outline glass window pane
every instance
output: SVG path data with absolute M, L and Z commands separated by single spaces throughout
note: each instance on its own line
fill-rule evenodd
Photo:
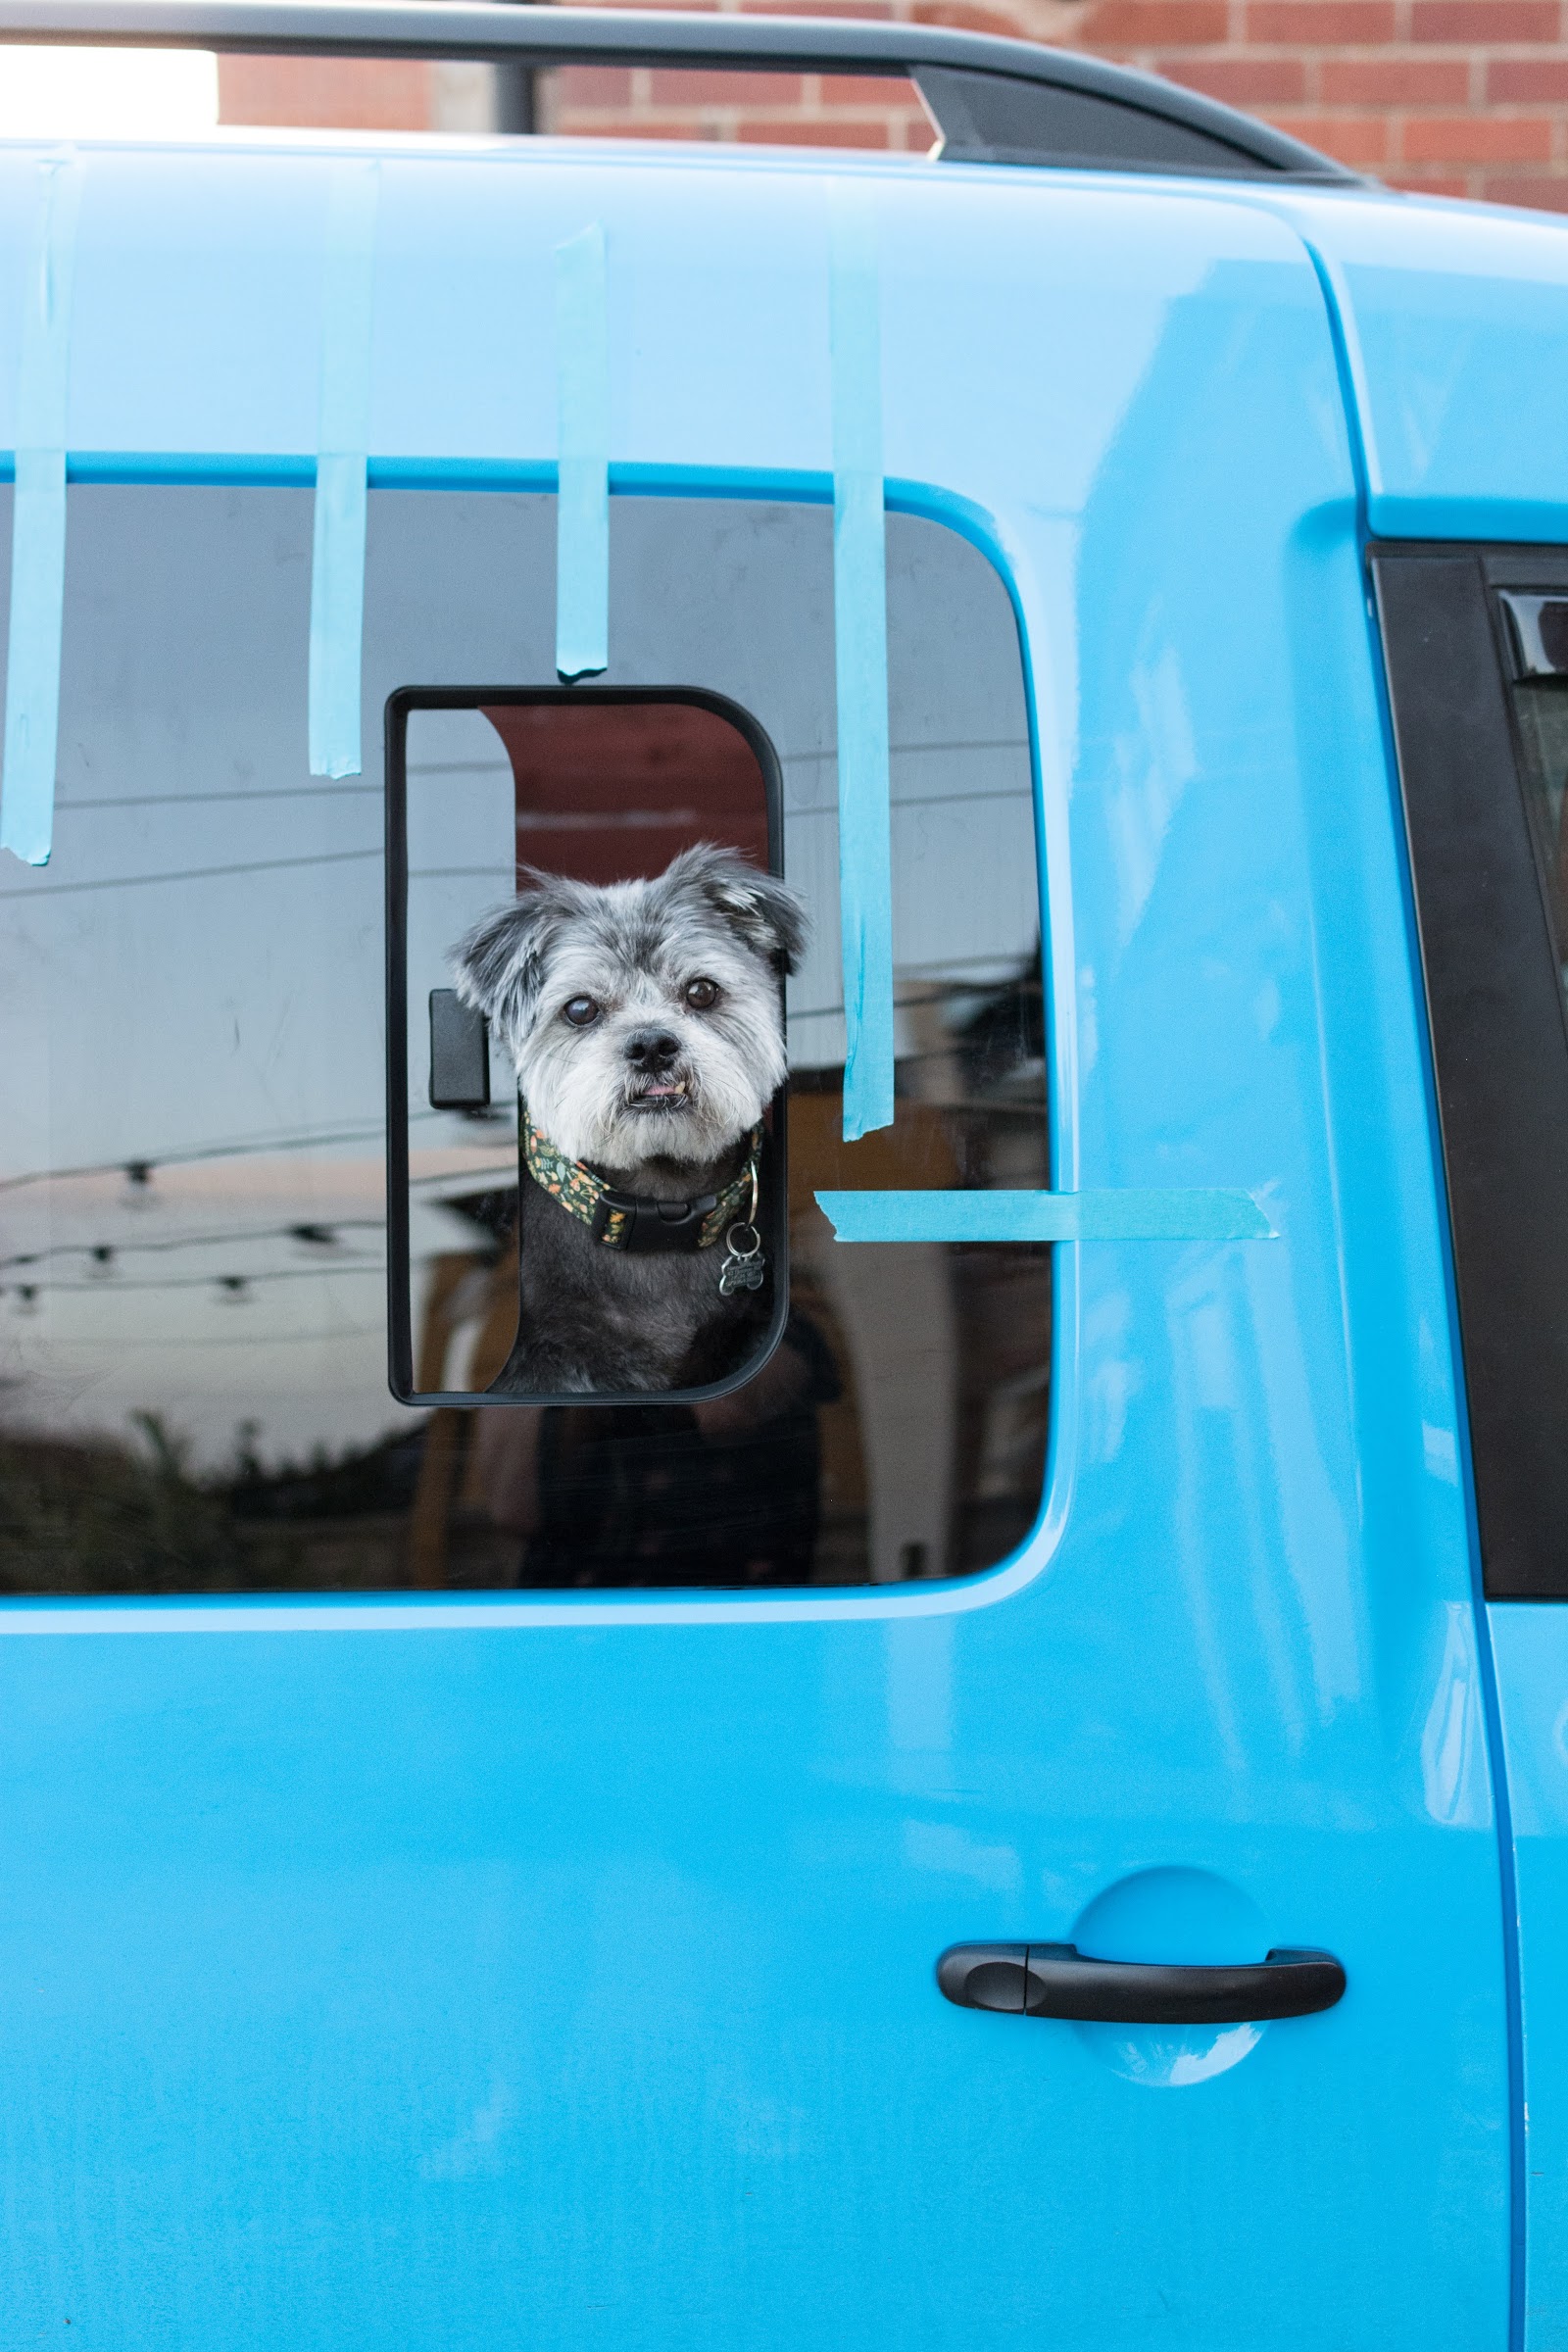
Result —
M 1568 677 L 1515 682 L 1513 693 L 1525 799 L 1549 913 L 1559 967 L 1568 989 Z
M 1006 592 L 979 554 L 934 524 L 889 518 L 898 1089 L 892 1128 L 843 1143 L 830 514 L 818 509 L 616 499 L 612 685 L 728 697 L 778 752 L 784 878 L 809 903 L 813 940 L 788 989 L 787 1329 L 767 1366 L 710 1403 L 400 1404 L 387 1393 L 382 711 L 400 690 L 454 690 L 466 708 L 420 711 L 410 741 L 409 1185 L 416 1387 L 483 1395 L 518 1336 L 515 1280 L 505 1264 L 518 1198 L 516 1120 L 509 1074 L 492 1053 L 490 1104 L 466 1114 L 428 1102 L 428 996 L 466 921 L 514 888 L 518 863 L 598 880 L 659 871 L 714 810 L 696 747 L 654 743 L 636 794 L 608 792 L 588 722 L 573 760 L 540 756 L 540 722 L 506 695 L 552 684 L 554 516 L 550 500 L 475 493 L 372 496 L 365 633 L 367 775 L 333 784 L 308 776 L 304 734 L 312 500 L 300 491 L 73 487 L 56 858 L 0 881 L 0 1555 L 9 1591 L 112 1592 L 856 1583 L 972 1572 L 1006 1556 L 1039 1516 L 1047 1436 L 1051 1253 L 1042 1248 L 836 1245 L 813 1198 L 822 1189 L 1045 1185 L 1049 1177 L 1039 891 L 1023 676 Z M 754 804 L 720 831 L 757 863 L 768 853 Z

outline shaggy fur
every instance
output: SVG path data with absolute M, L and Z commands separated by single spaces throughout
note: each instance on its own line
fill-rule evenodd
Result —
M 512 1062 L 531 1117 L 557 1148 L 627 1193 L 674 1201 L 718 1192 L 744 1164 L 748 1138 L 786 1076 L 781 985 L 806 944 L 807 914 L 796 894 L 732 852 L 703 844 L 679 855 L 662 876 L 601 888 L 538 872 L 528 893 L 482 918 L 453 953 L 459 997 L 484 1013 Z M 713 1382 L 744 1360 L 771 1314 L 771 1287 L 723 1298 L 717 1288 L 725 1248 L 646 1255 L 608 1248 L 525 1177 L 520 1206 L 521 1320 L 518 1345 L 496 1386 L 519 1393 L 664 1391 Z

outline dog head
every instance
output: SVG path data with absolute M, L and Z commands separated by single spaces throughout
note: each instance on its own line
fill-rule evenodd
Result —
M 654 1158 L 709 1165 L 720 1159 L 756 1125 L 786 1074 L 780 985 L 805 947 L 808 917 L 796 894 L 732 852 L 702 844 L 684 852 L 658 877 L 600 887 L 535 872 L 532 889 L 482 918 L 454 951 L 453 966 L 459 998 L 485 1014 L 513 1063 L 532 1119 L 565 1155 L 622 1171 Z

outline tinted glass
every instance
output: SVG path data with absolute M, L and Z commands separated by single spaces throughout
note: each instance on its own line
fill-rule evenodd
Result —
M 0 875 L 0 1543 L 7 1590 L 57 1592 L 860 1582 L 971 1571 L 1004 1557 L 1039 1514 L 1047 1426 L 1049 1251 L 1032 1248 L 838 1247 L 813 1201 L 819 1188 L 1042 1184 L 1048 1175 L 1039 901 L 1022 675 L 1006 594 L 980 556 L 937 527 L 893 517 L 889 532 L 900 1095 L 894 1128 L 844 1146 L 832 679 L 831 517 L 820 510 L 616 501 L 612 682 L 723 694 L 751 712 L 780 756 L 785 874 L 813 906 L 815 938 L 789 990 L 788 1398 L 763 1446 L 743 1412 L 662 1404 L 402 1406 L 387 1392 L 381 720 L 387 696 L 410 687 L 515 688 L 552 679 L 554 513 L 545 499 L 407 493 L 372 497 L 367 593 L 365 777 L 329 785 L 307 775 L 304 717 L 312 502 L 290 491 L 73 488 L 57 851 L 48 870 Z M 412 1185 L 429 1210 L 415 1243 L 418 1341 L 437 1381 L 483 1372 L 516 1183 L 515 1111 L 498 1080 L 487 1118 L 410 1104 Z M 504 892 L 516 853 L 491 721 L 468 716 L 502 800 L 416 848 L 413 864 L 433 910 L 421 956 L 433 965 L 466 892 Z M 572 786 L 536 791 L 531 863 L 573 828 Z M 509 746 L 515 819 L 526 746 Z
M 1521 781 L 1540 871 L 1547 903 L 1558 965 L 1568 987 L 1568 675 L 1546 679 L 1520 679 L 1513 684 L 1512 693 L 1520 757 Z
M 1563 680 L 1554 674 L 1567 566 L 1558 551 L 1418 547 L 1378 549 L 1374 558 L 1411 857 L 1462 1339 L 1470 1447 L 1486 1591 L 1495 1598 L 1568 1594 L 1568 1234 L 1562 1211 L 1568 1177 L 1568 1038 L 1564 1017 L 1564 775 L 1568 760 Z

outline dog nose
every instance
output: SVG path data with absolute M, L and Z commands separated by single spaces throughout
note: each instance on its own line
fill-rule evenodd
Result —
M 634 1032 L 626 1041 L 624 1049 L 626 1058 L 638 1069 L 649 1072 L 665 1070 L 674 1062 L 680 1051 L 679 1040 L 668 1031 L 646 1029 Z

